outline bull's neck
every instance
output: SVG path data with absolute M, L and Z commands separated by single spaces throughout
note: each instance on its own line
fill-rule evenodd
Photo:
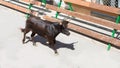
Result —
M 54 25 L 58 32 L 59 34 L 62 30 L 61 31 L 62 27 L 62 26 L 58 24 L 56 24 Z
M 54 24 L 55 28 L 54 33 L 55 31 L 56 35 L 55 37 L 59 34 L 62 30 L 61 31 L 62 26 L 58 24 Z

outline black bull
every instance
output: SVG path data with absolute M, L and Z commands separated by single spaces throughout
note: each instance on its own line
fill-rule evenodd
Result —
M 47 39 L 48 43 L 50 46 L 51 47 L 52 47 L 56 54 L 57 52 L 57 51 L 55 47 L 56 39 L 55 41 L 56 36 L 60 33 L 62 33 L 66 35 L 70 35 L 70 33 L 67 28 L 68 21 L 63 20 L 61 24 L 60 24 L 56 22 L 52 22 L 45 20 L 43 20 L 38 17 L 30 16 L 32 17 L 29 17 L 26 21 L 26 25 L 24 29 L 21 29 L 24 34 L 23 40 L 22 41 L 24 45 L 25 41 L 26 37 L 25 37 L 28 32 L 31 31 L 32 31 L 31 38 L 33 42 L 34 45 L 35 43 L 35 41 L 33 39 L 35 34 L 37 34 Z

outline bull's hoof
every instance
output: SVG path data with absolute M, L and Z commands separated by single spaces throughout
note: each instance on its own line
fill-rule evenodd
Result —
M 22 41 L 23 44 L 26 44 L 24 43 L 26 42 Z
M 36 43 L 33 43 L 33 46 L 37 46 Z
M 25 44 L 25 39 L 24 40 L 23 38 L 22 43 Z
M 59 55 L 59 53 L 55 52 L 55 56 Z
M 56 52 L 55 50 L 55 54 L 58 54 L 57 50 Z

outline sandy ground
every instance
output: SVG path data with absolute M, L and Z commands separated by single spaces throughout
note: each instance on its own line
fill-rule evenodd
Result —
M 117 48 L 112 47 L 110 51 L 107 51 L 107 45 L 104 44 L 100 42 L 75 33 L 73 32 L 72 31 L 70 36 L 66 36 L 62 34 L 58 35 L 57 40 L 56 46 L 58 51 L 59 55 L 55 55 L 52 49 L 47 46 L 44 45 L 45 41 L 45 40 L 40 37 L 36 37 L 38 42 L 37 43 L 37 47 L 33 46 L 31 42 L 25 43 L 27 44 L 22 44 L 22 39 L 23 35 L 19 29 L 19 28 L 24 27 L 26 18 L 25 19 L 25 15 L 10 9 L 0 6 L 0 68 L 120 68 L 120 50 L 116 49 Z

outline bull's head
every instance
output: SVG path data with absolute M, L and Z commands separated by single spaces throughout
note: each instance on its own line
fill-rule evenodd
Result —
M 61 33 L 62 33 L 66 35 L 70 35 L 70 33 L 67 27 L 69 22 L 64 20 L 63 19 L 62 23 L 59 24 L 62 26 L 61 29 Z

